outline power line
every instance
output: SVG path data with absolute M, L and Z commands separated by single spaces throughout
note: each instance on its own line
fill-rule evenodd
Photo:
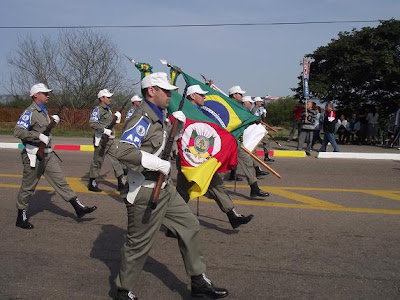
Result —
M 315 21 L 293 22 L 277 22 L 255 23 L 227 23 L 205 24 L 183 24 L 161 25 L 88 25 L 66 26 L 0 26 L 0 29 L 79 29 L 102 28 L 171 28 L 194 27 L 217 27 L 240 26 L 272 26 L 295 25 L 302 25 L 325 24 L 333 24 L 356 23 L 378 23 L 384 20 L 346 20 L 340 21 Z

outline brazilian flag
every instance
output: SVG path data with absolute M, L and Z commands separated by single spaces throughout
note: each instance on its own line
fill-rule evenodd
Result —
M 203 113 L 213 120 L 220 126 L 228 131 L 237 139 L 242 135 L 244 130 L 252 123 L 259 121 L 258 117 L 253 115 L 249 110 L 235 100 L 230 98 L 215 90 L 187 74 L 183 72 L 183 77 L 188 85 L 199 85 L 204 90 L 209 92 L 205 96 L 205 105 L 201 108 Z

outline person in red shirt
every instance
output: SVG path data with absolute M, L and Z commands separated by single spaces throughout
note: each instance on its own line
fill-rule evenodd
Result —
M 300 131 L 301 114 L 302 114 L 304 110 L 304 105 L 301 99 L 300 99 L 297 106 L 294 108 L 293 112 L 294 116 L 294 120 L 292 124 L 292 128 L 288 139 L 287 141 L 289 142 L 293 140 L 293 139 L 294 134 L 297 128 L 299 136 Z

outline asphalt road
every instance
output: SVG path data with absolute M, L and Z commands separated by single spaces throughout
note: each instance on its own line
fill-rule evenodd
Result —
M 202 197 L 199 202 L 191 200 L 190 205 L 195 214 L 198 208 L 204 252 L 208 268 L 207 274 L 217 286 L 225 287 L 230 291 L 229 299 L 400 299 L 400 293 L 400 225 L 400 162 L 392 161 L 305 158 L 277 158 L 272 165 L 282 176 L 282 180 L 268 174 L 258 184 L 272 195 L 264 200 L 249 199 L 249 188 L 244 182 L 238 182 L 235 193 L 232 182 L 225 183 L 240 213 L 256 215 L 252 222 L 235 230 L 231 229 L 226 217 L 214 202 Z M 1 167 L 0 182 L 0 216 L 1 233 L 0 254 L 0 299 L 110 299 L 115 291 L 114 279 L 118 271 L 120 251 L 126 226 L 126 211 L 122 200 L 115 191 L 116 182 L 108 160 L 104 166 L 100 183 L 105 192 L 98 194 L 86 191 L 88 169 L 92 154 L 88 152 L 72 152 L 60 151 L 63 172 L 83 203 L 98 206 L 98 210 L 87 218 L 76 219 L 71 206 L 55 194 L 43 177 L 30 203 L 29 213 L 35 229 L 25 230 L 15 227 L 16 210 L 15 201 L 21 179 L 22 169 L 18 150 L 1 149 L 0 154 Z M 190 280 L 186 275 L 176 240 L 168 238 L 160 231 L 158 240 L 151 252 L 135 292 L 139 299 L 190 299 Z

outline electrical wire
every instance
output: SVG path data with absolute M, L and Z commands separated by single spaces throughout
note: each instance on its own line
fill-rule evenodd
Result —
M 66 26 L 0 26 L 0 29 L 79 29 L 102 28 L 171 28 L 194 27 L 217 27 L 240 26 L 272 26 L 295 25 L 303 25 L 326 24 L 332 24 L 355 23 L 377 23 L 385 20 L 344 20 L 340 21 L 336 20 L 337 21 L 315 21 L 293 22 L 276 22 L 254 23 L 228 23 L 206 24 L 183 24 L 161 25 L 88 25 Z

